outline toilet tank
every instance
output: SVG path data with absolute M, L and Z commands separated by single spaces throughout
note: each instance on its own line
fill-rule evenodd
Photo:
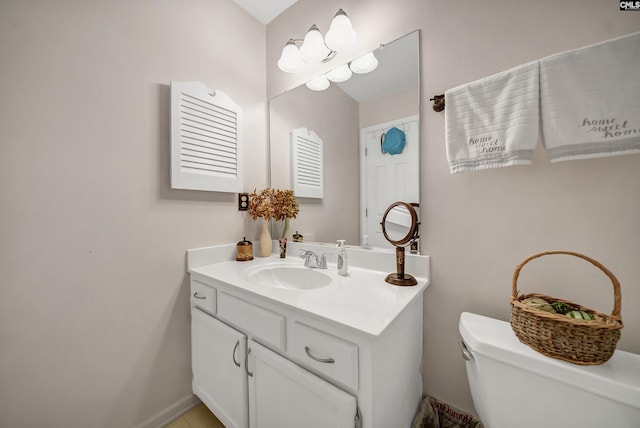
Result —
M 459 330 L 463 340 L 462 345 L 465 356 L 468 380 L 476 410 L 486 428 L 537 428 L 541 427 L 562 428 L 599 428 L 603 427 L 640 428 L 640 355 L 617 350 L 609 361 L 601 365 L 591 366 L 582 366 L 547 357 L 522 344 L 514 334 L 509 323 L 475 314 L 462 313 L 459 322 Z

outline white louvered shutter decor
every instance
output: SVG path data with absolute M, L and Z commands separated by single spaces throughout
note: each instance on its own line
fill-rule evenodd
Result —
M 220 90 L 211 91 L 201 82 L 185 82 L 171 81 L 171 187 L 175 189 L 184 189 L 240 193 L 242 187 L 242 109 Z
M 292 179 L 294 192 L 297 197 L 318 198 L 323 198 L 323 141 L 314 131 L 308 131 L 305 127 L 293 129 L 291 134 L 292 160 Z

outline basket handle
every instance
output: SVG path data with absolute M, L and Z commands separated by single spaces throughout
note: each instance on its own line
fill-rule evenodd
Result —
M 571 255 L 586 260 L 603 271 L 612 282 L 614 294 L 614 306 L 611 315 L 612 318 L 618 321 L 621 321 L 621 299 L 620 284 L 615 275 L 599 262 L 585 255 L 579 253 L 568 251 L 549 251 L 536 254 L 529 257 L 519 264 L 514 271 L 512 283 L 512 299 L 517 299 L 518 292 L 517 287 L 517 282 L 521 269 L 530 261 L 546 255 L 560 254 Z

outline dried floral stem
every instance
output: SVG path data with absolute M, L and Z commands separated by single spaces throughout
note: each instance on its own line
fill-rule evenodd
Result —
M 257 192 L 254 188 L 254 192 L 249 195 L 249 202 L 248 213 L 254 220 L 260 218 L 267 220 L 273 218 L 277 220 L 283 220 L 286 218 L 295 218 L 299 212 L 299 207 L 294 194 L 293 190 L 283 190 L 267 188 Z

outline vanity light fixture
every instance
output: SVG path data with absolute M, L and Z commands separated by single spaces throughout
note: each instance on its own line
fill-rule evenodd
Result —
M 305 61 L 312 63 L 326 62 L 331 54 L 335 55 L 335 52 L 330 50 L 326 45 L 322 35 L 316 25 L 314 23 L 310 28 L 305 36 L 302 44 L 300 48 L 300 54 Z
M 328 72 L 326 76 L 330 81 L 338 83 L 346 81 L 352 76 L 352 72 L 348 64 L 344 64 L 344 65 L 337 68 Z
M 295 73 L 301 71 L 304 67 L 304 62 L 300 53 L 300 52 L 293 39 L 290 39 L 285 46 L 283 50 L 280 58 L 277 63 L 279 68 L 283 71 L 290 73 Z
M 330 25 L 330 28 L 326 35 L 325 40 L 327 46 L 334 51 L 342 51 L 355 45 L 357 38 L 357 34 L 353 28 L 352 24 L 343 9 L 339 9 L 335 15 Z
M 373 52 L 370 53 L 358 58 L 350 63 L 339 67 L 328 72 L 306 83 L 307 87 L 315 91 L 322 91 L 326 89 L 330 86 L 330 82 L 340 83 L 348 80 L 352 75 L 352 73 L 365 74 L 374 71 L 378 65 L 378 61 Z
M 327 89 L 330 85 L 330 83 L 326 75 L 322 75 L 318 77 L 311 80 L 306 83 L 306 86 L 310 89 L 316 91 L 322 91 Z
M 283 72 L 294 73 L 301 71 L 304 67 L 304 62 L 314 63 L 327 62 L 333 59 L 339 50 L 344 50 L 354 45 L 357 39 L 357 35 L 351 24 L 349 19 L 343 9 L 339 9 L 333 19 L 326 37 L 323 37 L 319 29 L 316 25 L 312 25 L 303 39 L 296 39 L 292 38 L 288 40 L 277 63 L 278 66 Z M 297 43 L 301 43 L 299 49 Z
M 361 74 L 365 74 L 370 72 L 376 69 L 378 65 L 378 61 L 373 52 L 369 53 L 356 59 L 350 63 L 350 68 L 354 73 Z

